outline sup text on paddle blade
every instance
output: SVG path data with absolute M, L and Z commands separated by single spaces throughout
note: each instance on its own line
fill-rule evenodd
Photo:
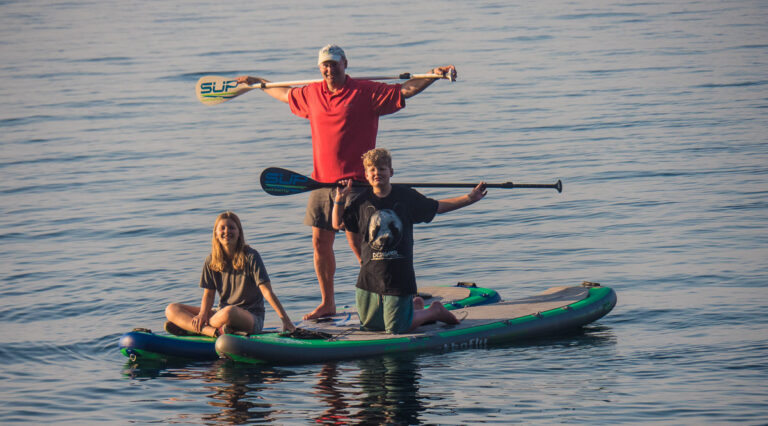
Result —
M 261 186 L 266 192 L 272 195 L 290 195 L 304 192 L 315 186 L 313 180 L 305 176 L 290 172 L 286 170 L 274 168 L 268 168 L 261 175 Z

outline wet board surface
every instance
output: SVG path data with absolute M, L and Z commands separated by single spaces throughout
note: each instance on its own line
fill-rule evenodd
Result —
M 339 321 L 307 323 L 298 332 L 287 335 L 268 333 L 250 336 L 226 335 L 219 337 L 216 342 L 216 352 L 221 356 L 238 362 L 292 364 L 311 363 L 410 351 L 448 350 L 482 348 L 495 344 L 543 336 L 586 325 L 602 317 L 612 310 L 617 300 L 615 292 L 611 288 L 585 283 L 579 287 L 565 287 L 553 288 L 534 296 L 488 304 L 461 308 L 451 311 L 462 321 L 458 325 L 437 323 L 419 327 L 415 332 L 406 334 L 392 334 L 360 330 L 354 313 L 350 313 L 349 324 Z
M 449 325 L 442 323 L 437 323 L 421 326 L 413 333 L 393 335 L 380 332 L 374 332 L 358 330 L 359 320 L 356 312 L 345 313 L 347 319 L 341 318 L 331 322 L 303 321 L 300 327 L 308 330 L 332 335 L 334 341 L 353 341 L 387 339 L 395 337 L 414 338 L 445 331 L 467 329 L 497 322 L 501 320 L 518 318 L 558 308 L 575 303 L 586 298 L 589 293 L 589 289 L 582 287 L 554 287 L 538 295 L 516 300 L 498 302 L 491 304 L 456 309 L 451 311 L 462 322 L 457 325 Z
M 450 305 L 464 301 L 472 294 L 471 288 L 461 287 L 445 287 L 436 286 L 432 287 L 426 287 L 418 289 L 417 294 L 424 299 L 425 307 L 427 307 L 433 303 L 441 303 L 445 305 Z M 350 327 L 359 326 L 360 322 L 356 310 L 348 309 L 331 316 L 317 319 L 297 321 L 296 326 L 301 328 L 313 330 L 319 330 L 327 328 L 334 329 L 346 329 Z M 265 324 L 264 331 L 273 331 L 280 328 L 280 323 Z M 446 307 L 451 310 L 451 305 Z

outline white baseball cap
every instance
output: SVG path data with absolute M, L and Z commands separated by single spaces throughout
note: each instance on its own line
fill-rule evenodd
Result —
M 346 56 L 342 48 L 337 45 L 333 44 L 329 44 L 320 49 L 318 56 L 318 65 L 320 65 L 326 61 L 331 61 L 340 62 L 344 59 L 346 59 Z

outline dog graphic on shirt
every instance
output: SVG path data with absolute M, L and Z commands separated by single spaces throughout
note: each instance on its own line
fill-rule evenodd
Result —
M 369 221 L 368 234 L 368 243 L 373 250 L 379 252 L 387 258 L 401 257 L 396 251 L 392 252 L 402 239 L 403 227 L 402 221 L 394 211 L 389 209 L 383 209 L 374 212 Z

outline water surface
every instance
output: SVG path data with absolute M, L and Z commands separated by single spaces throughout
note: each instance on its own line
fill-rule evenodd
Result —
M 8 1 L 0 3 L 0 48 L 3 54 L 0 118 L 0 255 L 3 281 L 0 336 L 1 422 L 368 423 L 766 423 L 768 348 L 765 311 L 768 246 L 768 124 L 768 8 L 762 1 L 700 1 L 674 2 L 538 2 L 534 4 L 430 2 L 262 2 L 252 5 L 205 2 Z M 564 182 L 564 192 L 494 190 L 480 203 L 416 228 L 416 263 L 420 285 L 473 281 L 509 299 L 591 279 L 615 288 L 620 302 L 611 314 L 578 333 L 491 349 L 387 357 L 294 367 L 249 367 L 224 361 L 170 365 L 133 365 L 117 351 L 118 336 L 135 327 L 162 328 L 164 306 L 171 301 L 199 304 L 199 276 L 216 214 L 229 208 L 242 216 L 247 240 L 262 253 L 278 295 L 294 319 L 318 303 L 309 229 L 301 225 L 307 196 L 271 197 L 259 189 L 258 174 L 273 165 L 307 173 L 311 170 L 309 126 L 285 106 L 256 91 L 219 106 L 203 106 L 194 97 L 194 82 L 203 75 L 258 75 L 278 81 L 317 78 L 317 49 L 330 41 L 345 47 L 352 75 L 423 73 L 437 65 L 456 64 L 459 82 L 440 81 L 381 121 L 378 144 L 393 151 L 396 181 Z M 340 306 L 353 304 L 356 268 L 348 248 L 338 243 L 337 299 Z M 462 194 L 456 190 L 424 190 L 436 199 Z

